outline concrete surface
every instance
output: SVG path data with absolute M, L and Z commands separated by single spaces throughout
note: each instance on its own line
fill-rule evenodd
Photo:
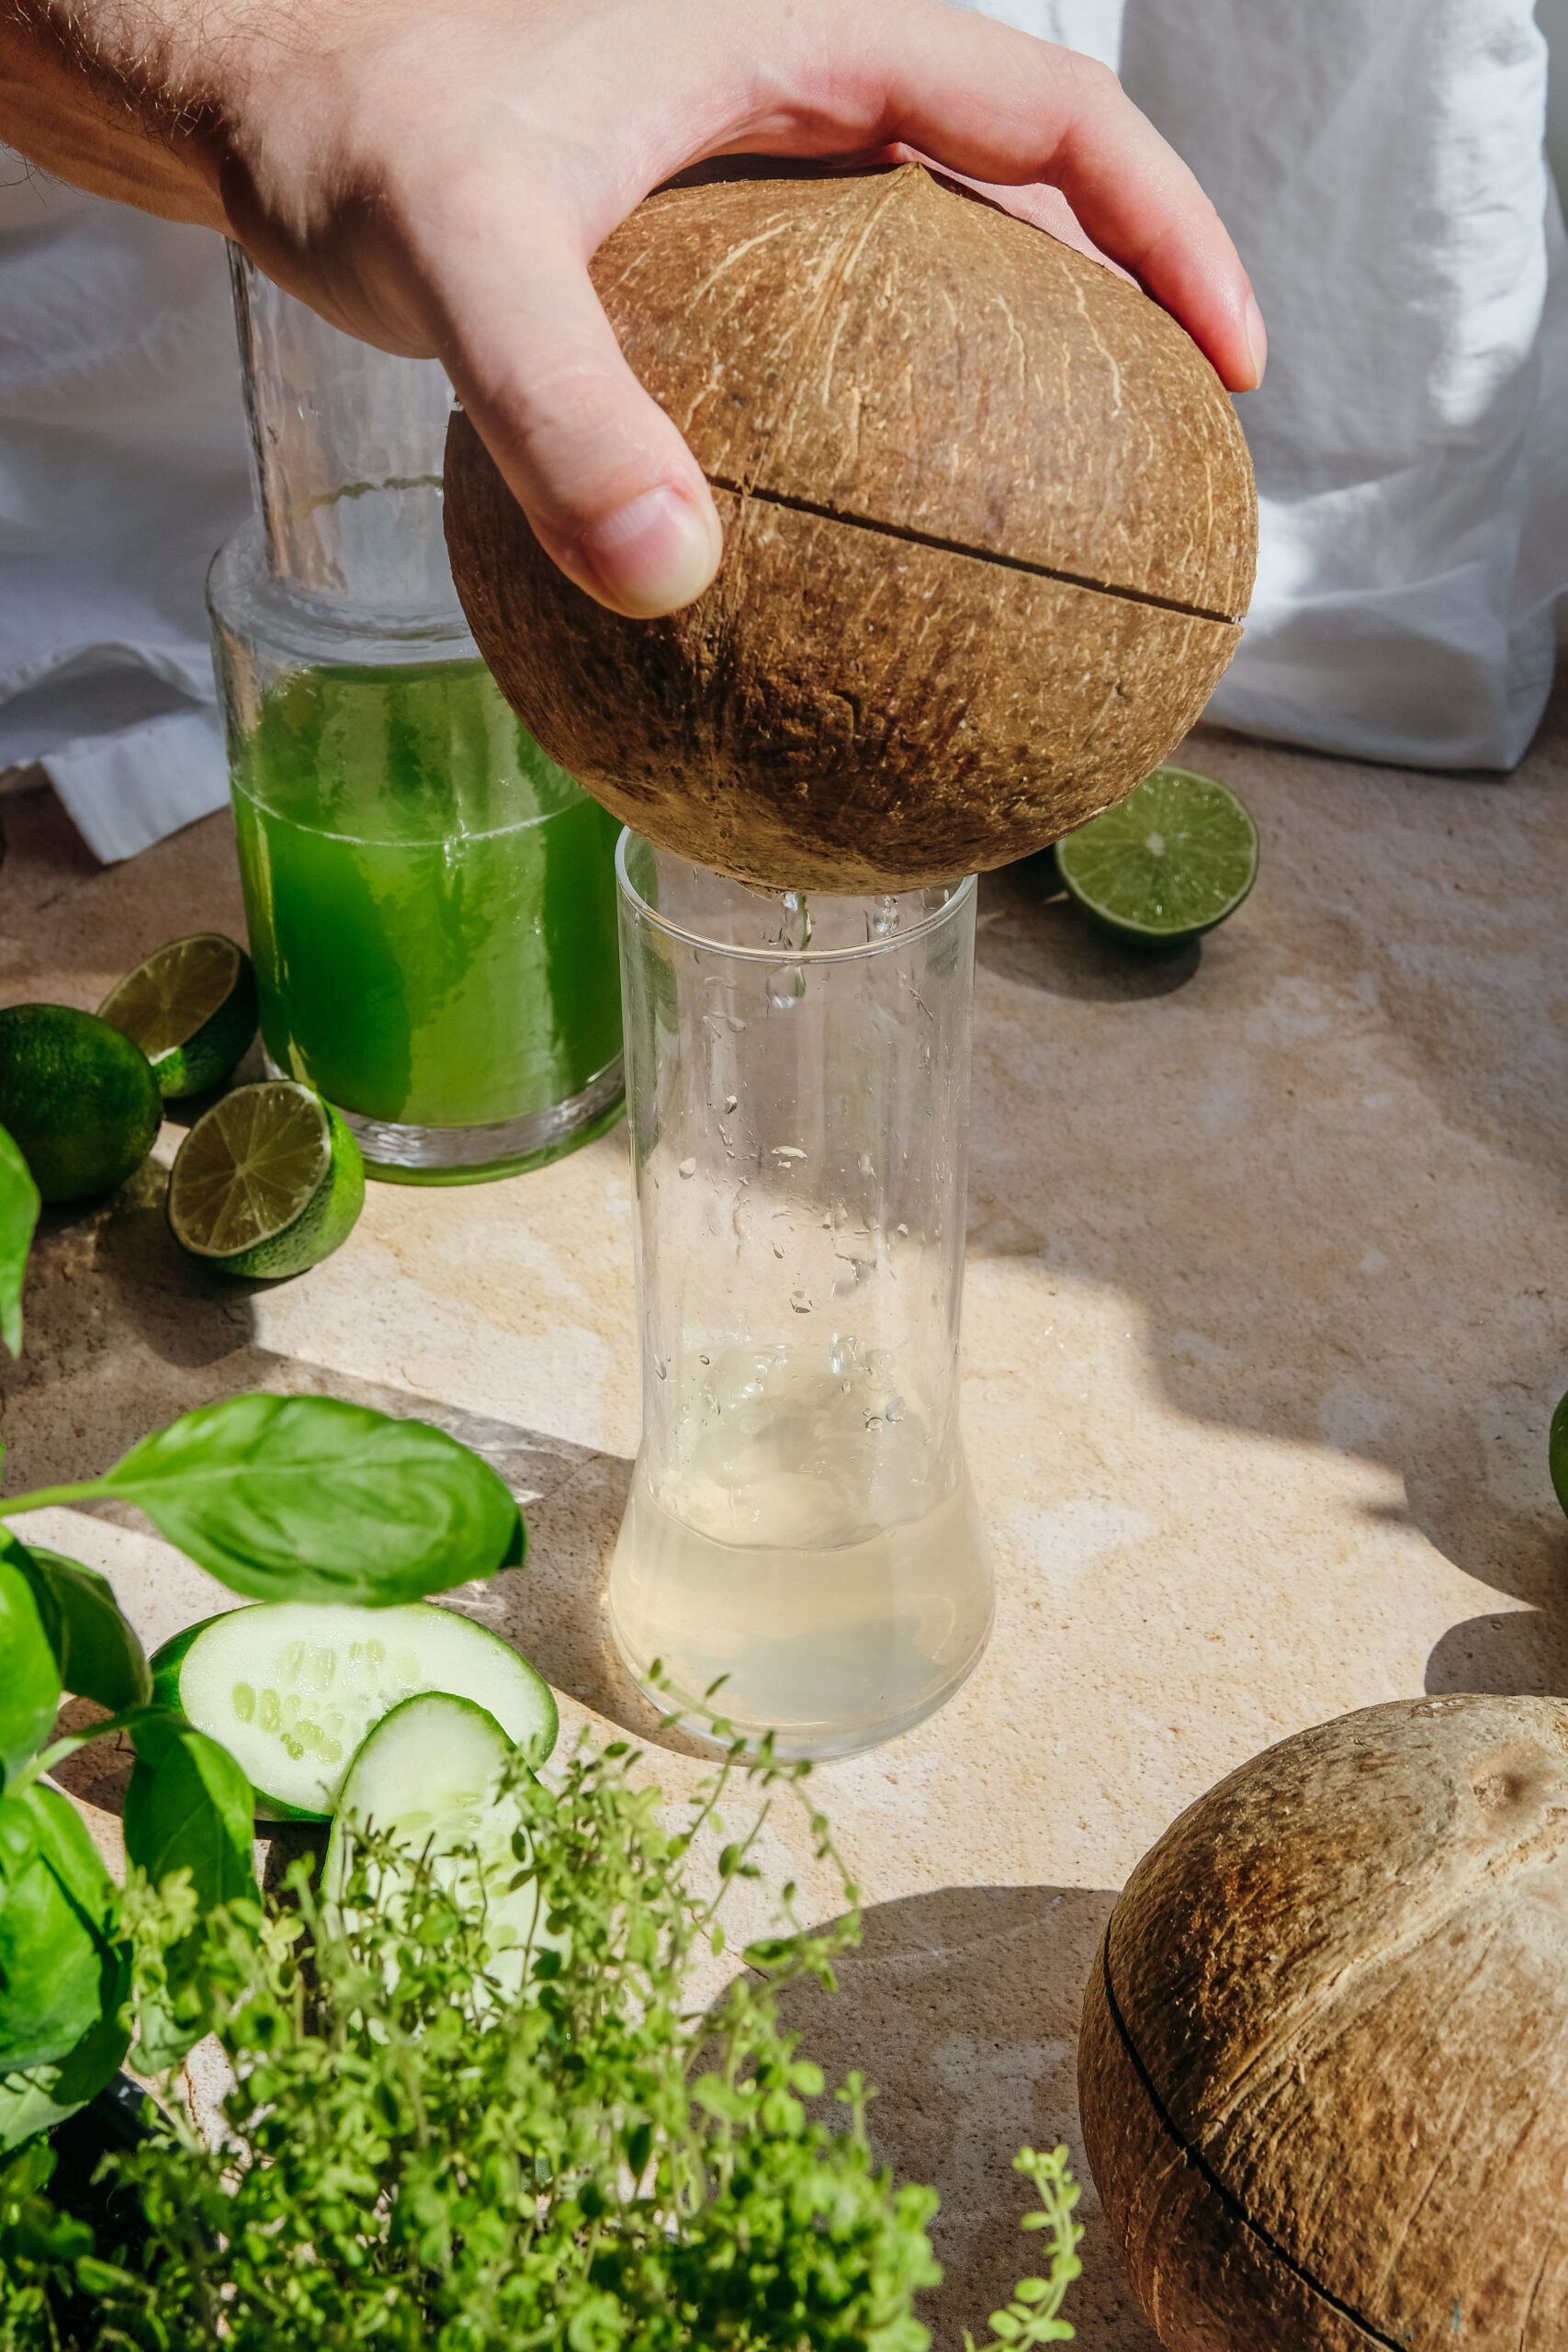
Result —
M 964 1408 L 968 1444 L 999 1571 L 998 1630 L 984 1668 L 945 1713 L 874 1755 L 824 1770 L 816 1782 L 868 1905 L 865 1940 L 837 2000 L 802 2012 L 818 2055 L 881 2083 L 875 2132 L 902 2172 L 941 2187 L 946 2282 L 929 2312 L 942 2344 L 983 2321 L 1021 2265 L 1013 2149 L 1078 2137 L 1072 2083 L 1080 1990 L 1117 1886 L 1181 1806 L 1262 1745 L 1343 1709 L 1426 1690 L 1562 1690 L 1568 1664 L 1568 1532 L 1546 1478 L 1546 1424 L 1567 1375 L 1568 699 L 1562 682 L 1540 739 L 1514 778 L 1444 778 L 1358 767 L 1201 733 L 1187 756 L 1235 785 L 1261 821 L 1263 873 L 1250 904 L 1199 950 L 1145 963 L 1099 941 L 1029 866 L 987 881 L 981 917 Z M 271 1290 L 204 1279 L 166 1238 L 155 1165 L 107 1205 L 46 1216 L 28 1295 L 25 1360 L 4 1373 L 7 1487 L 85 1474 L 185 1407 L 251 1385 L 333 1392 L 430 1413 L 490 1452 L 530 1502 L 534 1566 L 461 1600 L 525 1647 L 564 1694 L 566 1718 L 649 1725 L 604 1649 L 600 1592 L 637 1433 L 628 1182 L 620 1132 L 551 1170 L 495 1187 L 431 1193 L 376 1186 L 351 1245 L 306 1278 Z M 120 869 L 97 870 L 36 776 L 0 796 L 0 997 L 95 1001 L 123 968 L 172 934 L 242 921 L 228 822 L 215 817 Z M 107 1567 L 149 1642 L 210 1605 L 206 1580 L 130 1520 L 51 1512 L 52 1539 Z M 1071 2309 L 1085 2352 L 1151 2352 L 1088 2197 L 1087 2273 Z M 111 1849 L 117 1764 L 77 1789 Z M 657 1763 L 671 1790 L 689 1787 L 700 1768 L 671 1746 Z M 805 1841 L 784 1824 L 769 1835 L 797 1867 Z M 827 1882 L 803 1871 L 810 1901 L 831 1907 Z

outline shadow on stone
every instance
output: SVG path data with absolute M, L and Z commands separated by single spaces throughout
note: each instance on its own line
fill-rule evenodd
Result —
M 931 2233 L 945 2274 L 942 2286 L 923 2299 L 922 2315 L 940 2347 L 959 2344 L 964 2327 L 983 2337 L 988 2314 L 1036 2265 L 1038 2242 L 1019 2230 L 1032 2196 L 1011 2164 L 1021 2144 L 1048 2148 L 1066 2140 L 1082 2184 L 1083 2274 L 1067 2305 L 1081 2352 L 1158 2352 L 1126 2285 L 1084 2166 L 1077 2099 L 1077 2045 L 1084 1987 L 1116 1897 L 1106 1890 L 981 1887 L 949 1888 L 874 1906 L 865 1913 L 863 1943 L 840 1963 L 838 1996 L 798 1985 L 785 1997 L 784 2017 L 834 2087 L 854 2068 L 881 2091 L 868 2111 L 873 2145 L 899 2178 L 935 2185 L 943 2201 Z
M 249 1300 L 272 1285 L 244 1281 L 211 1269 L 182 1250 L 170 1230 L 165 1211 L 166 1173 L 150 1161 L 113 1199 L 97 1230 L 94 1272 L 111 1293 L 117 1318 L 168 1365 L 188 1373 L 228 1359 L 249 1340 L 254 1328 Z
M 1062 890 L 1052 858 L 1045 855 L 980 876 L 976 964 L 998 976 L 1054 995 L 1111 1002 L 1128 1002 L 1170 995 L 1194 978 L 1201 958 L 1201 942 L 1154 953 L 1129 947 L 1098 928 Z
M 1562 1618 L 1533 1610 L 1522 1610 L 1472 1618 L 1453 1626 L 1434 1646 L 1426 1667 L 1425 1688 L 1428 1693 L 1475 1692 L 1511 1696 L 1568 1696 L 1568 1628 Z

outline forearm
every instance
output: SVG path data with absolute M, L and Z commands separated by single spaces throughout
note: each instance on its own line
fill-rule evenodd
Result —
M 78 186 L 168 218 L 224 228 L 220 179 L 231 102 L 213 69 L 212 49 L 220 41 L 231 49 L 242 33 L 199 0 L 0 0 L 0 139 L 39 167 Z

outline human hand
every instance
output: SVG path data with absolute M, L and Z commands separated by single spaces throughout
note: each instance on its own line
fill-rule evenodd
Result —
M 84 185 L 233 234 L 266 273 L 345 330 L 393 353 L 438 356 L 547 551 L 588 594 L 634 617 L 674 609 L 702 592 L 718 566 L 722 536 L 705 481 L 672 424 L 636 382 L 593 293 L 586 265 L 604 236 L 655 187 L 704 158 L 746 153 L 845 159 L 900 143 L 977 182 L 1058 189 L 1092 243 L 1135 277 L 1191 334 L 1233 390 L 1258 383 L 1266 356 L 1262 321 L 1235 247 L 1194 177 L 1097 62 L 931 0 L 17 0 L 21 16 L 0 28 L 0 130 L 23 153 Z M 1016 208 L 1048 220 L 1056 198 L 1040 191 Z

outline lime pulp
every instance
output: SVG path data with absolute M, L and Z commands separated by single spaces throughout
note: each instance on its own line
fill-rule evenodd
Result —
M 1097 921 L 1130 944 L 1171 947 L 1199 937 L 1236 910 L 1253 887 L 1258 865 L 1258 836 L 1253 819 L 1235 793 L 1216 780 L 1174 766 L 1157 768 L 1120 802 L 1056 843 L 1057 868 L 1070 894 Z
M 100 1016 L 135 1041 L 147 1055 L 164 1099 L 176 1099 L 203 1091 L 230 1077 L 254 1037 L 257 1022 L 256 983 L 250 957 L 231 938 L 206 933 L 177 940 L 160 949 L 116 985 L 99 1008 Z
M 295 1081 L 273 1081 L 238 1088 L 204 1114 L 184 1140 L 171 1173 L 167 1207 L 170 1227 L 183 1248 L 226 1272 L 249 1278 L 279 1279 L 304 1272 L 328 1256 L 346 1238 L 363 1207 L 365 1177 L 359 1148 L 342 1119 L 309 1088 Z

